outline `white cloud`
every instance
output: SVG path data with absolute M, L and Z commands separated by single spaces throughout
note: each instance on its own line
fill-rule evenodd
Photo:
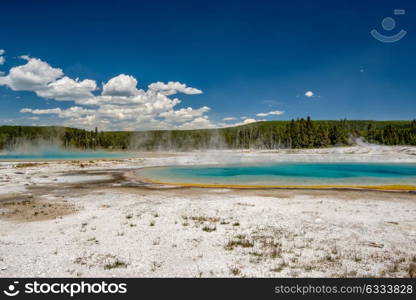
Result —
M 11 68 L 8 75 L 0 77 L 0 85 L 5 85 L 16 91 L 34 91 L 39 97 L 51 99 L 59 101 L 74 101 L 88 97 L 93 97 L 92 91 L 97 90 L 96 81 L 88 79 L 80 81 L 78 78 L 74 80 L 64 75 L 63 71 L 61 69 L 52 67 L 47 63 L 39 59 L 23 56 L 20 58 L 27 60 L 27 63 L 23 65 Z
M 242 123 L 243 124 L 250 124 L 251 123 L 258 122 L 258 120 L 250 118 L 245 119 Z
M 230 121 L 237 120 L 237 118 L 235 117 L 226 117 L 222 119 L 224 120 L 222 121 Z
M 314 93 L 311 91 L 307 91 L 305 94 L 306 97 L 310 98 L 314 96 Z
M 65 76 L 65 77 L 50 83 L 45 88 L 35 91 L 37 95 L 41 97 L 46 98 L 52 99 L 60 101 L 74 101 L 78 99 L 84 99 L 89 97 L 93 97 L 92 92 L 97 89 L 96 81 L 87 79 L 80 81 L 78 78 L 74 80 L 70 78 Z
M 46 109 L 33 109 L 27 108 L 21 109 L 21 111 L 19 112 L 26 113 L 31 113 L 35 115 L 39 115 L 54 114 L 61 118 L 79 118 L 87 115 L 92 114 L 96 111 L 88 109 L 86 109 L 80 107 L 75 106 L 65 110 L 60 109 L 62 108 Z
M 165 83 L 161 82 L 157 82 L 149 85 L 148 88 L 151 90 L 159 92 L 165 95 L 172 95 L 178 93 L 182 93 L 191 95 L 196 94 L 200 94 L 203 92 L 200 90 L 195 88 L 189 87 L 188 88 L 186 84 L 183 84 L 179 82 L 171 82 Z
M 209 112 L 210 108 L 205 106 L 198 109 L 192 109 L 191 107 L 185 108 L 183 108 L 179 110 L 172 110 L 165 112 L 162 113 L 158 116 L 164 117 L 166 122 L 177 123 L 192 120 L 203 115 L 204 113 Z
M 137 80 L 132 76 L 121 74 L 111 79 L 105 84 L 103 86 L 103 90 L 102 95 L 107 96 L 123 96 L 127 97 L 132 96 L 136 96 L 139 92 L 137 88 Z
M 257 119 L 244 117 L 246 118 L 241 122 L 239 122 L 231 124 L 227 123 L 223 123 L 219 124 L 221 128 L 222 127 L 233 127 L 237 126 L 246 125 L 252 123 L 263 121 L 267 121 L 264 119 Z
M 23 56 L 20 58 L 27 60 L 27 63 L 23 65 L 11 68 L 8 75 L 0 77 L 0 85 L 5 85 L 9 87 L 15 91 L 33 91 L 35 92 L 39 90 L 45 89 L 49 83 L 53 82 L 63 76 L 63 72 L 61 69 L 52 67 L 47 63 L 39 59 L 33 58 L 27 56 Z
M 113 130 L 128 129 L 132 130 L 149 129 L 163 129 L 180 128 L 184 129 L 201 128 L 208 128 L 214 126 L 206 115 L 210 108 L 206 106 L 196 109 L 191 107 L 176 109 L 174 108 L 182 102 L 177 98 L 172 98 L 168 96 L 178 93 L 193 94 L 203 93 L 199 90 L 189 87 L 185 84 L 177 82 L 164 83 L 160 82 L 150 84 L 148 90 L 137 89 L 137 79 L 129 75 L 121 74 L 110 79 L 103 85 L 101 94 L 97 94 L 97 85 L 95 81 L 90 79 L 81 80 L 69 78 L 61 69 L 52 67 L 48 63 L 36 58 L 22 56 L 21 58 L 27 60 L 25 64 L 11 68 L 6 76 L 0 76 L 0 85 L 4 85 L 15 91 L 31 91 L 40 97 L 57 101 L 72 101 L 77 105 L 66 109 L 59 108 L 47 109 L 34 109 L 28 108 L 22 109 L 20 113 L 29 113 L 37 116 L 44 115 L 55 115 L 60 118 L 64 119 L 63 125 L 82 127 L 99 127 L 104 130 Z
M 5 63 L 5 59 L 2 55 L 6 52 L 2 49 L 0 49 L 0 65 L 3 65 Z M 2 75 L 1 73 L 0 75 Z
M 204 117 L 198 117 L 195 119 L 189 122 L 184 123 L 178 126 L 175 127 L 178 129 L 186 130 L 189 129 L 198 129 L 213 128 L 217 127 L 215 125 L 211 123 L 207 116 L 202 116 Z
M 60 108 L 48 109 L 38 109 L 24 108 L 19 111 L 22 113 L 29 113 L 41 115 L 42 114 L 58 114 L 62 111 Z
M 271 112 L 263 113 L 259 113 L 255 115 L 259 117 L 264 117 L 272 115 L 280 115 L 284 114 L 284 111 L 269 111 Z

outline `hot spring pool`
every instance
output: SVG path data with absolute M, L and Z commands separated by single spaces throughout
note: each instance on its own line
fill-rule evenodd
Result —
M 75 151 L 53 150 L 46 150 L 44 151 L 22 152 L 12 152 L 0 153 L 0 160 L 24 161 L 39 160 L 72 160 L 91 159 L 120 158 L 127 157 L 127 155 L 122 153 L 99 151 L 84 151 Z
M 183 185 L 216 186 L 267 187 L 325 187 L 348 186 L 352 187 L 379 186 L 408 186 L 402 189 L 416 189 L 416 164 L 392 164 L 360 163 L 279 163 L 270 165 L 234 165 L 212 166 L 186 166 L 146 168 L 138 171 L 138 175 L 148 181 L 158 183 L 165 183 Z

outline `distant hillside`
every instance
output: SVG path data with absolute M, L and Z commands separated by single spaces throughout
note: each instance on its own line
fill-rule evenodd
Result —
M 289 121 L 265 121 L 234 127 L 217 129 L 187 130 L 140 131 L 132 132 L 124 131 L 114 132 L 90 131 L 79 129 L 63 127 L 0 126 L 0 149 L 11 149 L 28 145 L 55 144 L 68 148 L 91 149 L 104 149 L 115 150 L 119 149 L 142 150 L 182 150 L 205 149 L 246 149 L 250 148 L 263 149 L 292 148 L 312 148 L 351 144 L 354 138 L 362 137 L 366 142 L 390 145 L 416 145 L 416 120 L 410 121 L 385 121 L 343 120 L 313 121 L 309 118 Z

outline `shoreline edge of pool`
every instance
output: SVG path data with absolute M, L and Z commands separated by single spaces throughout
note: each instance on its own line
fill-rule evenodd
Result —
M 145 183 L 156 185 L 183 187 L 210 188 L 249 189 L 304 189 L 327 190 L 366 190 L 412 192 L 416 191 L 416 171 L 416 164 L 353 164 L 354 170 L 349 169 L 349 164 L 330 164 L 314 163 L 318 168 L 331 166 L 325 176 L 308 173 L 308 169 L 287 174 L 287 169 L 282 173 L 280 169 L 283 165 L 286 169 L 289 164 L 281 164 L 266 166 L 270 169 L 263 170 L 263 173 L 250 173 L 259 166 L 251 166 L 251 170 L 243 165 L 230 167 L 226 165 L 205 166 L 200 174 L 195 174 L 195 170 L 199 170 L 197 165 L 183 166 L 173 166 L 147 167 L 141 168 L 135 172 L 135 178 Z M 230 173 L 231 168 L 237 168 L 239 172 Z M 369 166 L 377 168 L 370 171 L 364 169 Z M 175 175 L 175 170 L 183 172 Z M 362 176 L 363 172 L 368 172 L 367 176 Z M 408 168 L 403 171 L 398 168 Z M 298 162 L 295 167 L 300 167 Z M 314 165 L 309 163 L 308 166 Z
M 207 188 L 218 188 L 241 189 L 299 189 L 330 190 L 362 190 L 389 191 L 416 192 L 416 186 L 408 185 L 364 185 L 363 186 L 357 185 L 258 185 L 220 184 L 198 183 L 163 182 L 147 178 L 141 178 L 140 180 L 146 183 L 158 185 L 184 187 Z

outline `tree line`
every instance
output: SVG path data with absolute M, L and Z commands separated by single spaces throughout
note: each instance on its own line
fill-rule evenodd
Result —
M 30 126 L 0 126 L 0 149 L 14 149 L 18 146 L 27 143 L 32 145 L 57 144 L 65 148 L 89 149 L 124 150 L 177 150 L 182 151 L 198 149 L 269 149 L 292 148 L 316 148 L 349 145 L 353 143 L 356 138 L 362 138 L 365 142 L 387 145 L 416 145 L 416 120 L 410 121 L 365 121 L 361 120 L 315 121 L 308 117 L 289 121 L 265 121 L 235 127 L 216 129 L 190 130 L 133 131 L 104 132 L 97 129 L 91 131 L 82 129 L 51 126 L 42 127 Z

